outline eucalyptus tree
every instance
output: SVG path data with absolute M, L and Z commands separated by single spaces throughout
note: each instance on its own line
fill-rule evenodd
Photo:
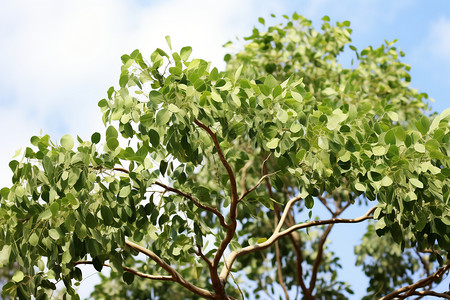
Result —
M 449 294 L 434 292 L 433 288 L 449 271 L 450 227 L 449 183 L 450 167 L 450 110 L 427 116 L 427 95 L 410 87 L 409 66 L 399 60 L 404 54 L 391 42 L 359 51 L 351 45 L 349 21 L 333 24 L 325 16 L 320 30 L 315 30 L 310 20 L 295 14 L 278 25 L 265 27 L 265 19 L 259 18 L 265 30 L 254 29 L 241 50 L 225 56 L 226 69 L 222 72 L 203 59 L 190 59 L 192 48 L 187 46 L 176 52 L 167 36 L 168 51 L 157 48 L 147 60 L 138 50 L 123 56 L 118 88 L 111 87 L 99 104 L 106 129 L 103 134 L 95 133 L 88 139 L 66 135 L 57 143 L 51 141 L 48 135 L 32 137 L 20 160 L 11 161 L 12 187 L 1 189 L 0 224 L 0 267 L 10 267 L 18 263 L 11 281 L 3 287 L 3 293 L 12 297 L 45 299 L 51 296 L 57 282 L 64 282 L 66 299 L 78 299 L 77 287 L 84 278 L 79 265 L 90 265 L 98 271 L 109 268 L 110 272 L 93 292 L 95 299 L 184 299 L 188 298 L 227 299 L 254 297 L 281 297 L 287 299 L 346 299 L 353 292 L 348 284 L 339 280 L 340 261 L 328 247 L 327 240 L 334 226 L 344 223 L 367 227 L 368 231 L 354 252 L 370 281 L 367 298 L 382 297 L 388 299 L 427 295 L 450 298 Z M 349 219 L 339 217 L 350 206 L 368 204 L 368 213 Z M 355 58 L 344 67 L 338 62 L 344 51 Z M 312 209 L 321 205 L 330 216 L 318 218 Z

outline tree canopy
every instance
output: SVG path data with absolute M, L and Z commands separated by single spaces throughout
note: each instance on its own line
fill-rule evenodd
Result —
M 76 290 L 83 278 L 79 265 L 87 264 L 99 271 L 107 267 L 112 270 L 91 295 L 96 299 L 164 299 L 169 294 L 172 299 L 234 299 L 252 297 L 281 297 L 285 299 L 346 299 L 353 292 L 348 283 L 339 280 L 340 259 L 327 247 L 328 237 L 334 226 L 344 223 L 367 227 L 367 232 L 355 250 L 357 260 L 370 280 L 366 298 L 392 299 L 426 295 L 450 298 L 450 294 L 434 292 L 433 288 L 450 269 L 450 157 L 450 109 L 427 116 L 427 95 L 410 87 L 410 67 L 401 61 L 403 54 L 392 42 L 359 50 L 350 44 L 350 21 L 332 23 L 324 16 L 320 30 L 314 29 L 311 21 L 295 13 L 280 24 L 268 27 L 260 17 L 264 30 L 253 29 L 242 50 L 225 55 L 226 69 L 222 72 L 203 59 L 191 59 L 191 46 L 174 52 L 167 36 L 167 50 L 156 49 L 147 60 L 138 49 L 123 57 L 119 85 L 108 90 L 107 97 L 98 103 L 106 129 L 102 134 L 96 132 L 88 139 L 66 135 L 57 144 L 47 135 L 31 137 L 31 146 L 23 149 L 21 160 L 11 160 L 12 186 L 0 190 L 0 266 L 15 270 L 12 280 L 3 287 L 3 295 L 21 299 L 48 299 L 61 281 L 65 284 L 64 299 L 79 299 Z M 349 219 L 339 217 L 349 206 L 367 204 L 371 207 L 366 214 Z M 329 213 L 329 218 L 319 219 L 311 209 L 322 205 Z M 352 63 L 340 63 L 344 52 L 353 57 Z

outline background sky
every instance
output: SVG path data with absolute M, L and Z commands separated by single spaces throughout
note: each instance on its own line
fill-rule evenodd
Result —
M 94 131 L 104 131 L 97 102 L 106 96 L 107 89 L 113 85 L 118 86 L 121 62 L 120 55 L 139 49 L 148 56 L 157 47 L 166 48 L 164 36 L 170 35 L 175 52 L 188 44 L 194 48 L 192 56 L 212 61 L 213 65 L 223 68 L 222 59 L 226 51 L 220 46 L 230 40 L 249 35 L 258 17 L 264 17 L 270 24 L 270 13 L 291 15 L 295 11 L 312 20 L 319 29 L 323 15 L 329 15 L 332 22 L 350 20 L 353 31 L 351 43 L 361 50 L 370 44 L 376 47 L 388 40 L 398 39 L 397 46 L 407 53 L 403 61 L 411 65 L 412 86 L 427 94 L 436 101 L 432 104 L 433 111 L 441 112 L 450 105 L 450 2 L 446 0 L 425 1 L 417 0 L 339 0 L 293 0 L 289 1 L 239 0 L 216 1 L 198 0 L 183 1 L 179 0 L 156 1 L 152 0 L 79 0 L 75 1 L 47 0 L 2 0 L 0 14 L 0 157 L 0 186 L 9 186 L 11 175 L 8 164 L 17 149 L 28 146 L 30 137 L 42 133 L 51 135 L 53 141 L 57 141 L 66 133 L 88 139 Z M 333 247 L 338 254 L 346 255 L 343 262 L 342 280 L 351 281 L 356 292 L 354 299 L 360 299 L 367 285 L 361 270 L 354 267 L 353 246 L 361 239 L 362 231 L 355 230 L 355 225 L 343 225 L 329 236 L 335 241 Z M 364 213 L 364 209 L 351 208 L 343 217 L 356 217 Z M 93 276 L 79 288 L 83 295 L 88 295 Z M 349 237 L 349 231 L 354 232 L 354 237 Z

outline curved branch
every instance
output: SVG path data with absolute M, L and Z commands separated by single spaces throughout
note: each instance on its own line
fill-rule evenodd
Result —
M 259 244 L 251 245 L 236 251 L 231 252 L 227 260 L 227 263 L 222 270 L 220 277 L 225 281 L 230 271 L 230 269 L 236 258 L 252 252 L 263 250 L 271 246 L 274 242 L 283 237 L 297 230 L 305 228 L 317 226 L 330 224 L 345 223 L 357 223 L 374 218 L 370 215 L 376 208 L 376 206 L 368 210 L 367 213 L 360 217 L 353 219 L 345 219 L 335 218 L 323 220 L 312 221 L 292 226 L 285 230 L 280 232 L 281 228 L 292 205 L 302 197 L 298 196 L 290 200 L 287 204 L 284 210 L 283 214 L 277 227 L 271 237 L 264 242 Z
M 178 283 L 190 291 L 202 297 L 209 299 L 215 299 L 215 295 L 208 291 L 200 288 L 194 285 L 187 281 L 172 267 L 164 261 L 158 256 L 153 252 L 141 246 L 130 241 L 126 241 L 125 244 L 131 248 L 137 251 L 146 255 L 156 262 L 156 263 L 170 274 L 174 281 Z
M 424 296 L 432 296 L 441 298 L 450 299 L 450 292 L 438 293 L 439 292 L 429 291 L 417 291 L 411 294 L 416 295 L 423 297 Z
M 126 267 L 122 267 L 123 270 L 136 275 L 140 277 L 153 280 L 170 281 L 174 281 L 174 279 L 172 276 L 154 275 L 147 274 L 143 273 L 131 268 Z M 94 264 L 93 261 L 77 261 L 73 262 L 74 265 L 85 264 Z M 109 264 L 105 263 L 102 266 L 111 267 Z
M 238 196 L 237 189 L 236 179 L 233 171 L 231 167 L 227 161 L 220 147 L 216 134 L 207 126 L 202 123 L 196 119 L 194 119 L 194 123 L 206 131 L 213 141 L 215 147 L 220 159 L 228 174 L 230 182 L 231 193 L 230 216 L 230 225 L 226 229 L 226 236 L 221 242 L 214 257 L 213 262 L 212 278 L 211 279 L 213 286 L 215 292 L 223 298 L 227 297 L 226 296 L 225 291 L 225 281 L 219 280 L 222 279 L 218 276 L 217 271 L 220 261 L 227 247 L 231 241 L 235 233 L 237 226 L 237 207 L 239 200 Z
M 170 187 L 160 182 L 156 181 L 155 184 L 160 186 L 166 189 L 167 190 L 183 196 L 191 201 L 198 207 L 211 212 L 217 216 L 221 225 L 225 228 L 228 228 L 229 226 L 230 225 L 226 224 L 225 220 L 222 214 L 216 209 L 212 207 L 206 205 L 202 203 L 201 202 L 190 195 L 172 187 Z M 123 168 L 119 168 L 115 167 L 117 168 L 113 168 L 113 170 L 118 171 L 129 174 L 129 171 Z
M 256 189 L 265 179 L 279 172 L 278 171 L 268 174 L 266 174 L 260 178 L 258 182 L 252 188 L 241 195 L 238 201 L 240 201 L 246 196 Z
M 319 242 L 317 256 L 313 266 L 312 274 L 310 282 L 310 286 L 309 290 L 312 295 L 312 293 L 315 287 L 317 276 L 318 271 L 320 264 L 322 260 L 323 252 L 324 245 L 328 236 L 331 231 L 334 224 L 330 224 L 325 231 L 322 236 Z M 332 212 L 333 218 L 335 218 L 339 216 L 345 209 L 349 207 L 351 201 L 347 201 L 349 202 L 343 207 L 337 211 L 335 212 L 330 211 Z M 324 204 L 327 208 L 329 208 L 326 204 L 326 198 Z
M 175 188 L 166 185 L 160 182 L 156 181 L 155 184 L 160 186 L 164 188 L 169 191 L 173 192 L 184 197 L 188 199 L 198 207 L 213 213 L 214 214 L 218 217 L 220 223 L 224 228 L 228 228 L 229 226 L 230 225 L 226 224 L 225 220 L 222 214 L 216 209 L 212 207 L 206 205 L 202 203 L 201 202 L 190 195 Z
M 207 126 L 202 123 L 196 119 L 194 119 L 194 123 L 203 129 L 209 134 L 212 139 L 220 159 L 228 174 L 230 181 L 232 197 L 233 202 L 237 202 L 238 198 L 236 181 L 235 176 L 231 167 L 228 163 L 220 147 L 216 134 Z M 236 212 L 230 211 L 230 215 L 231 214 Z
M 405 294 L 413 294 L 418 293 L 420 294 L 417 295 L 422 295 L 420 293 L 429 292 L 429 291 L 416 292 L 415 290 L 426 286 L 437 280 L 442 277 L 442 276 L 446 271 L 450 269 L 450 262 L 444 266 L 438 269 L 436 272 L 429 276 L 411 285 L 406 286 L 396 290 L 385 296 L 379 299 L 382 300 L 387 300 L 392 299 L 396 297 L 405 292 L 407 293 Z
M 310 282 L 309 292 L 310 291 L 311 295 L 315 287 L 318 272 L 320 264 L 322 260 L 323 251 L 324 245 L 329 234 L 334 224 L 329 224 L 322 236 L 319 242 L 317 254 L 313 267 Z

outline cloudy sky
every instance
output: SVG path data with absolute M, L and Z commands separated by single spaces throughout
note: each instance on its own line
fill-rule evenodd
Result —
M 218 1 L 196 0 L 185 1 L 177 0 L 156 1 L 152 0 L 81 0 L 75 1 L 45 0 L 2 1 L 0 16 L 0 138 L 0 186 L 10 185 L 10 173 L 7 165 L 17 149 L 27 146 L 32 135 L 37 135 L 41 132 L 50 134 L 54 142 L 67 133 L 87 139 L 92 133 L 103 129 L 97 102 L 105 96 L 110 85 L 117 85 L 120 71 L 120 56 L 137 48 L 148 55 L 157 47 L 166 47 L 164 36 L 170 35 L 175 50 L 190 44 L 194 49 L 193 56 L 212 61 L 216 66 L 223 67 L 222 59 L 225 52 L 221 46 L 227 41 L 250 34 L 259 17 L 269 18 L 270 13 L 291 15 L 295 11 L 311 19 L 318 25 L 323 15 L 329 15 L 333 21 L 351 20 L 353 31 L 352 42 L 359 50 L 369 45 L 378 46 L 386 40 L 399 39 L 397 46 L 407 53 L 404 61 L 412 66 L 412 86 L 430 95 L 435 101 L 432 105 L 434 111 L 442 111 L 450 105 L 450 3 L 446 0 L 425 2 L 418 0 L 368 0 L 364 1 L 352 0 L 293 0 L 289 1 L 239 0 Z

